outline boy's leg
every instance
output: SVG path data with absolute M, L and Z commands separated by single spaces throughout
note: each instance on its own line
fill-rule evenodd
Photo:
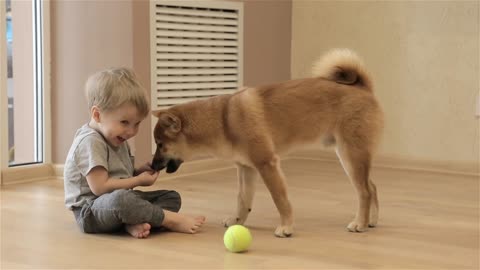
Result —
M 187 233 L 195 233 L 198 231 L 205 221 L 205 216 L 198 216 L 194 217 L 177 213 L 180 209 L 181 205 L 181 198 L 178 192 L 174 191 L 164 190 L 148 191 L 144 191 L 136 190 L 135 193 L 139 196 L 155 205 L 155 206 L 164 209 L 164 221 L 163 226 L 159 228 L 167 229 L 173 231 Z
M 134 190 L 134 193 L 143 199 L 163 209 L 168 210 L 174 212 L 179 212 L 181 205 L 181 197 L 179 193 L 175 191 L 171 190 L 164 190 L 146 191 Z
M 164 213 L 160 207 L 154 205 L 140 196 L 132 190 L 125 190 L 116 190 L 110 193 L 102 195 L 96 199 L 90 204 L 83 207 L 80 214 L 81 223 L 85 232 L 95 233 L 102 232 L 109 232 L 121 229 L 124 224 L 130 225 L 135 224 L 148 223 L 155 227 L 159 227 L 163 223 Z

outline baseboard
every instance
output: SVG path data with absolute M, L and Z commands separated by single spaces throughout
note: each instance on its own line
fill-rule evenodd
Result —
M 467 163 L 457 162 L 439 161 L 415 160 L 404 157 L 397 157 L 382 155 L 377 155 L 373 161 L 373 167 L 394 169 L 399 170 L 420 171 L 440 173 L 473 176 L 480 176 L 480 167 L 478 163 Z M 288 159 L 304 159 L 319 160 L 329 162 L 338 162 L 338 158 L 334 152 L 320 149 L 315 149 L 311 150 L 302 150 L 294 152 L 288 155 Z
M 53 171 L 53 176 L 56 178 L 63 179 L 64 165 L 64 164 L 51 164 Z
M 1 170 L 1 178 L 2 180 L 1 185 L 5 185 L 36 181 L 51 179 L 53 175 L 53 167 L 49 164 L 33 164 L 35 165 L 30 165 L 11 167 Z

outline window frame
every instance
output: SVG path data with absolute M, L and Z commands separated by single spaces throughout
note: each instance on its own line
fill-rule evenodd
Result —
M 51 70 L 50 33 L 50 1 L 33 0 L 34 11 L 32 12 L 32 16 L 40 16 L 43 23 L 40 25 L 35 24 L 34 31 L 39 31 L 42 38 L 42 43 L 40 47 L 41 54 L 40 55 L 41 60 L 40 64 L 37 59 L 34 60 L 35 65 L 34 72 L 41 72 L 42 75 L 40 79 L 35 78 L 35 83 L 38 87 L 42 87 L 41 96 L 42 103 L 40 112 L 36 112 L 36 117 L 39 117 L 44 126 L 41 128 L 43 137 L 39 143 L 42 150 L 41 162 L 33 164 L 19 164 L 14 167 L 26 167 L 39 164 L 51 164 L 52 143 L 51 136 Z M 7 85 L 7 76 L 6 17 L 6 6 L 4 1 L 0 6 L 0 59 L 6 59 L 1 61 L 0 66 L 0 161 L 0 173 L 1 177 L 0 182 L 4 185 L 4 172 L 10 168 L 8 157 L 8 133 L 9 129 L 8 124 L 8 108 Z M 35 9 L 40 9 L 36 13 Z

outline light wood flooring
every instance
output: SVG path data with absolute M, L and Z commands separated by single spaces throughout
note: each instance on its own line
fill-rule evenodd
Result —
M 379 226 L 364 233 L 350 233 L 344 229 L 353 217 L 356 201 L 353 189 L 338 162 L 291 159 L 281 162 L 288 180 L 290 196 L 296 219 L 296 230 L 293 237 L 284 239 L 274 237 L 273 231 L 278 221 L 278 214 L 267 190 L 259 180 L 252 213 L 246 223 L 253 235 L 253 242 L 248 252 L 237 254 L 226 251 L 223 245 L 223 234 L 225 229 L 221 224 L 222 219 L 235 210 L 236 196 L 236 170 L 231 168 L 184 176 L 169 180 L 160 180 L 150 189 L 174 189 L 180 192 L 183 198 L 182 213 L 206 215 L 208 220 L 202 231 L 195 235 L 168 232 L 154 233 L 146 239 L 135 239 L 125 234 L 102 235 L 84 234 L 76 226 L 72 213 L 66 210 L 63 203 L 63 184 L 61 180 L 53 180 L 3 186 L 1 190 L 1 269 L 243 269 L 479 269 L 479 180 L 477 176 L 468 176 L 376 168 L 371 173 L 379 191 L 380 207 Z

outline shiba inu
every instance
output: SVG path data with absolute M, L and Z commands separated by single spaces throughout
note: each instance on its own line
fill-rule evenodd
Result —
M 176 171 L 182 162 L 198 155 L 212 154 L 217 157 L 234 160 L 238 168 L 239 191 L 238 196 L 238 206 L 235 214 L 224 221 L 224 225 L 243 224 L 251 211 L 254 192 L 254 179 L 259 175 L 267 186 L 280 215 L 280 223 L 274 232 L 277 237 L 288 237 L 292 235 L 294 219 L 290 202 L 288 198 L 286 182 L 280 164 L 279 156 L 296 146 L 314 143 L 320 140 L 328 145 L 334 145 L 341 163 L 357 192 L 359 205 L 353 221 L 348 224 L 348 230 L 354 232 L 363 232 L 369 227 L 375 227 L 378 219 L 378 202 L 376 188 L 369 175 L 373 155 L 380 139 L 383 127 L 383 112 L 373 92 L 372 81 L 360 58 L 349 49 L 334 49 L 314 64 L 312 77 L 256 87 L 246 87 L 233 94 L 222 95 L 178 105 L 152 113 L 159 118 L 153 133 L 157 147 L 152 164 L 153 169 L 160 170 L 166 167 L 169 173 Z

